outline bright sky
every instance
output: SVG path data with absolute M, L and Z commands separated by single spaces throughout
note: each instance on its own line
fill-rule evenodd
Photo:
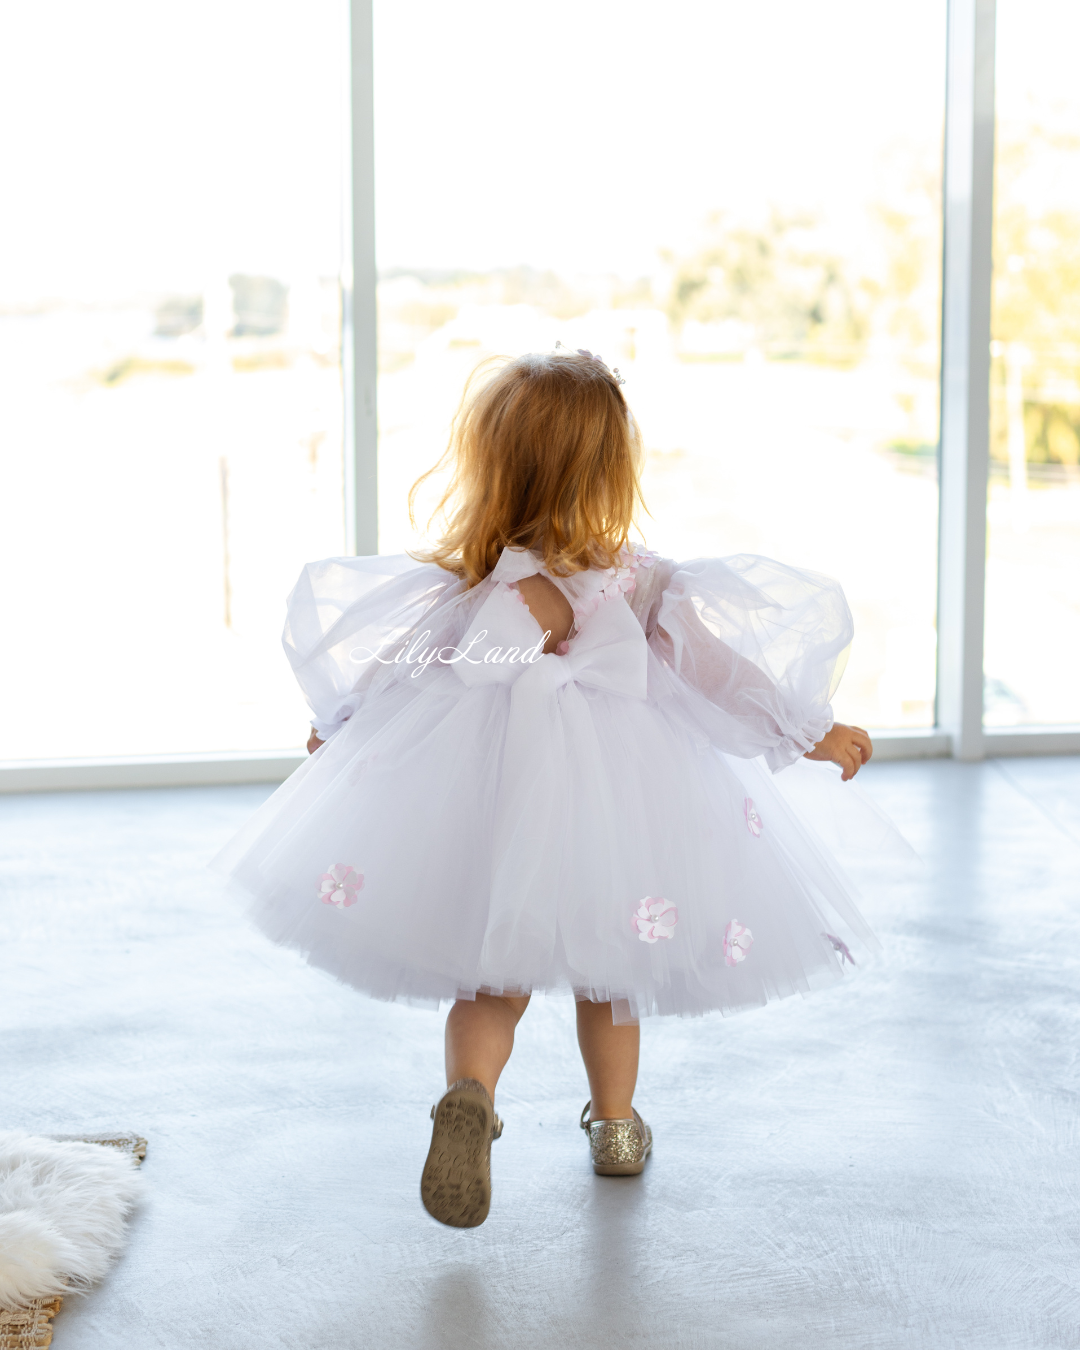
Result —
M 343 0 L 185 0 L 182 5 L 149 0 L 35 0 L 1 7 L 0 21 L 0 176 L 6 200 L 0 218 L 0 298 L 126 295 L 143 290 L 198 288 L 235 270 L 283 275 L 337 272 L 340 254 L 341 116 L 345 53 Z
M 901 140 L 940 145 L 944 71 L 945 0 L 904 0 L 903 6 L 876 0 L 777 0 L 750 4 L 743 0 L 588 0 L 541 6 L 495 0 L 376 1 L 377 192 L 380 264 L 484 267 L 528 262 L 568 270 L 638 272 L 654 270 L 658 246 L 677 244 L 717 207 L 757 212 L 771 203 L 826 204 L 838 216 L 846 204 L 863 200 L 881 150 Z
M 502 0 L 375 0 L 378 229 L 381 266 L 486 267 L 527 263 L 572 271 L 650 272 L 659 247 L 682 244 L 712 209 L 757 213 L 773 202 L 817 207 L 841 222 L 895 170 L 882 152 L 901 142 L 932 148 L 940 140 L 946 0 L 663 0 L 583 0 L 545 5 Z M 39 0 L 4 7 L 0 20 L 0 174 L 6 201 L 0 217 L 0 300 L 91 296 L 198 287 L 235 269 L 289 276 L 335 271 L 339 257 L 346 0 L 186 0 L 183 6 L 136 0 Z M 1071 97 L 1080 8 L 1069 0 L 1000 0 L 999 77 L 1004 108 L 1015 106 L 1027 71 L 1038 72 L 1037 87 Z

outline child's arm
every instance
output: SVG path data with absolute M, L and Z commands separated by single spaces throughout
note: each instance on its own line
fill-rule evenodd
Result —
M 852 635 L 852 619 L 840 587 L 827 578 L 747 554 L 724 560 L 704 559 L 677 566 L 662 580 L 663 593 L 646 627 L 654 653 L 714 706 L 721 721 L 716 731 L 731 753 L 752 757 L 761 754 L 775 772 L 802 755 L 839 764 L 846 782 L 869 757 L 872 748 L 864 730 L 834 725 L 829 701 L 841 674 Z
M 386 642 L 401 640 L 415 626 L 428 621 L 433 607 L 461 588 L 457 578 L 435 565 L 418 567 L 412 558 L 377 555 L 328 559 L 306 565 L 289 599 L 283 645 L 312 713 L 312 731 L 306 746 L 312 754 L 355 712 L 369 685 L 385 667 L 375 658 L 357 662 L 356 653 L 378 653 Z
M 696 685 L 706 697 L 733 712 L 748 718 L 768 717 L 772 710 L 778 711 L 781 694 L 774 682 L 756 665 L 713 636 L 694 613 L 684 620 L 684 639 L 694 650 L 694 666 L 698 674 Z M 872 756 L 872 742 L 864 729 L 834 722 L 832 726 L 804 757 L 812 760 L 836 763 L 842 770 L 842 781 L 849 781 Z M 672 643 L 661 627 L 660 636 L 670 652 Z M 779 717 L 776 736 L 780 736 Z
M 805 752 L 804 757 L 813 760 L 837 763 L 842 769 L 842 781 L 849 781 L 872 756 L 872 745 L 869 735 L 861 728 L 835 723 L 831 729 L 812 751 Z

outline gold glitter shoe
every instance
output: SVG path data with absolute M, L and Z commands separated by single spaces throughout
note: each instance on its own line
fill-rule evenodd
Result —
M 452 1084 L 430 1113 L 434 1124 L 431 1145 L 421 1178 L 421 1197 L 425 1208 L 438 1222 L 460 1228 L 475 1227 L 483 1223 L 489 1212 L 491 1196 L 490 1155 L 491 1143 L 502 1135 L 502 1122 L 494 1112 L 491 1099 L 485 1087 L 476 1079 L 461 1079 Z
M 635 1175 L 641 1173 L 652 1148 L 653 1141 L 651 1129 L 634 1109 L 632 1118 L 625 1119 L 588 1121 L 587 1117 L 591 1107 L 591 1099 L 583 1109 L 580 1121 L 581 1128 L 588 1132 L 594 1172 L 600 1175 Z

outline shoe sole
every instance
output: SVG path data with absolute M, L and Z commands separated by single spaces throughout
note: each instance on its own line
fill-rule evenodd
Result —
M 440 1223 L 459 1228 L 480 1226 L 488 1216 L 491 1197 L 490 1165 L 493 1119 L 493 1109 L 486 1097 L 467 1088 L 446 1093 L 436 1108 L 431 1145 L 421 1178 L 421 1199 L 427 1212 Z
M 633 1163 L 611 1164 L 593 1164 L 594 1174 L 605 1176 L 621 1176 L 638 1175 L 644 1170 L 648 1156 L 647 1153 L 639 1162 Z

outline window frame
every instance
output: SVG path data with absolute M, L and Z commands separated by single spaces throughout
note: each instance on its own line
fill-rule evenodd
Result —
M 986 728 L 983 707 L 987 493 L 989 466 L 989 407 L 995 92 L 996 0 L 948 0 L 944 162 L 939 480 L 938 658 L 935 727 L 924 731 L 889 731 L 875 736 L 876 757 L 892 759 L 947 756 L 977 761 L 989 756 L 1080 752 L 1080 727 Z M 374 411 L 376 369 L 375 308 L 372 0 L 350 0 L 352 33 L 352 196 L 354 211 L 352 276 L 365 279 L 371 291 L 346 311 L 364 317 L 371 327 L 355 345 L 349 399 L 363 405 L 364 417 L 355 419 L 352 447 L 355 502 L 357 553 L 377 553 L 377 434 Z
M 938 621 L 938 663 L 935 727 L 924 731 L 890 731 L 874 736 L 877 759 L 948 757 L 974 762 L 992 756 L 1080 753 L 1080 726 L 986 728 L 983 716 L 983 687 L 989 414 L 995 91 L 996 0 L 948 0 L 943 204 Z M 373 0 L 349 0 L 349 105 L 342 284 L 342 366 L 345 409 L 346 535 L 350 552 L 361 555 L 378 553 L 378 463 L 373 64 Z M 294 752 L 246 753 L 0 763 L 0 792 L 282 781 L 305 756 Z

